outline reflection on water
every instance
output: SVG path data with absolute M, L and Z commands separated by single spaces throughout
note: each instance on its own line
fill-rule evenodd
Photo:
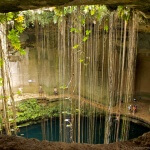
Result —
M 35 124 L 27 126 L 28 127 L 23 127 L 20 129 L 20 133 L 18 135 L 28 138 L 35 138 L 40 140 L 44 140 L 45 139 L 49 141 L 59 141 L 60 130 L 59 129 L 59 118 L 52 118 L 54 119 L 47 120 L 40 123 Z M 105 117 L 103 116 L 104 117 L 99 117 L 95 118 L 95 122 L 94 127 L 91 128 L 89 125 L 89 121 L 90 121 L 88 117 L 85 117 L 81 118 L 81 143 L 91 143 L 91 138 L 93 139 L 92 143 L 95 144 L 103 144 L 104 142 L 105 122 Z M 129 121 L 129 125 L 130 127 L 128 133 L 128 139 L 136 138 L 146 132 L 150 131 L 150 129 L 147 127 L 143 126 L 140 124 L 135 123 L 131 121 Z M 110 143 L 115 142 L 116 138 L 115 134 L 117 126 L 117 121 L 114 117 L 111 122 L 111 129 L 110 133 L 109 138 Z M 65 123 L 61 125 L 64 126 L 64 131 L 62 131 L 62 134 L 65 142 L 70 142 L 70 126 L 66 126 L 70 123 Z M 119 137 L 119 141 L 121 141 L 123 140 L 122 136 L 123 124 L 123 120 L 120 120 Z M 76 130 L 75 129 L 76 133 L 73 134 L 76 136 L 76 141 L 77 139 L 77 135 L 78 131 Z M 77 126 L 77 124 L 73 126 Z

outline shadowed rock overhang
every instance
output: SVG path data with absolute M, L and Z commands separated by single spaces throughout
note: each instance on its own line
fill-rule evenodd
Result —
M 150 0 L 0 0 L 0 12 L 3 13 L 14 11 L 18 11 L 31 9 L 35 9 L 44 7 L 59 6 L 79 5 L 83 5 L 98 4 L 107 5 L 109 8 L 114 9 L 119 5 L 125 5 L 133 7 L 147 14 L 148 15 L 150 15 Z

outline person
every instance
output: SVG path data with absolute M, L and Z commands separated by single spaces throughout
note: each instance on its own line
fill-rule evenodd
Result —
M 56 87 L 54 87 L 54 95 L 58 95 L 58 91 Z
M 128 108 L 129 112 L 132 112 L 132 105 L 129 105 Z
M 137 112 L 137 105 L 135 105 L 135 112 Z
M 43 96 L 44 91 L 43 90 L 41 84 L 39 87 L 39 96 Z
M 133 116 L 135 114 L 136 110 L 136 106 L 134 104 L 133 109 Z

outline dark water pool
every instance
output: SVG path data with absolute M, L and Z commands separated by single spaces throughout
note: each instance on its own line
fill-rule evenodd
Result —
M 140 123 L 135 123 L 130 120 L 125 120 L 121 119 L 119 124 L 118 121 L 114 118 L 107 120 L 106 121 L 106 117 L 97 117 L 93 119 L 92 120 L 87 117 L 82 117 L 81 119 L 81 123 L 80 130 L 81 130 L 80 134 L 81 134 L 80 138 L 81 143 L 90 143 L 97 144 L 110 143 L 115 142 L 117 137 L 118 137 L 118 140 L 119 141 L 136 138 L 146 132 L 150 131 L 150 128 L 144 126 Z M 69 142 L 72 140 L 70 139 L 71 133 L 71 127 L 66 126 L 70 123 L 66 123 L 66 124 L 62 122 L 62 131 L 60 135 L 59 122 L 59 118 L 54 118 L 49 120 L 43 121 L 40 123 L 35 124 L 20 128 L 20 131 L 18 135 L 21 136 L 28 138 L 35 138 L 41 140 L 45 139 L 51 141 L 60 141 Z M 78 123 L 74 124 L 75 129 L 74 133 L 74 141 L 77 140 L 77 133 L 78 133 L 77 129 Z M 119 132 L 116 130 L 119 129 Z M 109 123 L 106 122 L 109 121 Z M 107 124 L 108 126 L 105 125 Z

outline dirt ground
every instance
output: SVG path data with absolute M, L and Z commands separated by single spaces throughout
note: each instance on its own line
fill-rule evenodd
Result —
M 26 139 L 22 137 L 17 136 L 13 136 L 1 135 L 0 138 L 0 150 L 150 150 L 150 132 L 148 132 L 137 138 L 129 141 L 113 143 L 111 144 L 95 144 L 97 145 L 84 144 L 70 143 L 72 144 L 60 142 L 56 142 L 40 141 L 36 139 Z

